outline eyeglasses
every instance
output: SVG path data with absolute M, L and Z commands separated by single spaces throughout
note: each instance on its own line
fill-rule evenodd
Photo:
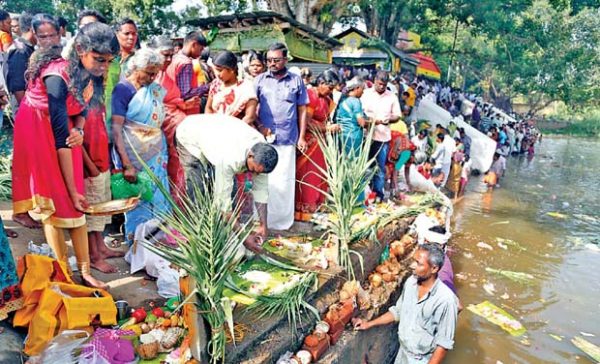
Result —
M 280 58 L 268 58 L 266 59 L 267 63 L 278 63 L 284 60 L 284 58 L 282 57 Z

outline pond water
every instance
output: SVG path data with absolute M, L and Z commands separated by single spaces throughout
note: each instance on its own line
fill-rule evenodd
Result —
M 459 316 L 455 348 L 447 357 L 446 363 L 589 363 L 593 362 L 569 341 L 576 335 L 600 346 L 600 189 L 598 174 L 600 167 L 600 142 L 592 140 L 560 138 L 546 138 L 537 147 L 535 158 L 509 157 L 507 175 L 500 181 L 501 187 L 491 193 L 483 192 L 485 188 L 474 181 L 469 185 L 470 193 L 455 205 L 454 232 L 451 244 L 456 283 L 462 303 L 466 306 L 488 300 L 510 313 L 527 328 L 527 333 L 520 337 L 513 337 L 499 327 L 465 309 Z M 485 267 L 528 273 L 536 278 L 531 284 L 521 284 L 495 274 L 486 272 Z M 518 243 L 524 250 L 505 244 L 498 244 L 497 238 L 510 239 Z M 477 247 L 480 242 L 488 244 L 492 249 Z M 560 213 L 553 217 L 547 213 Z

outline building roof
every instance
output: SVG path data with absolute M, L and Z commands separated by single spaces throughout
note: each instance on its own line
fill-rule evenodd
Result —
M 419 61 L 411 55 L 383 41 L 380 42 L 385 45 L 391 52 L 402 60 L 406 62 L 414 65 L 418 65 Z M 340 39 L 346 36 L 351 33 L 356 33 L 362 37 L 366 39 L 373 39 L 375 38 L 366 33 L 352 26 L 347 29 L 333 36 L 335 39 Z
M 331 37 L 293 19 L 284 15 L 270 11 L 257 11 L 248 13 L 226 15 L 204 18 L 200 18 L 188 20 L 187 24 L 200 27 L 206 29 L 216 26 L 220 29 L 231 29 L 235 31 L 253 30 L 253 27 L 259 26 L 263 27 L 270 24 L 276 24 L 282 28 L 295 28 L 305 35 L 316 39 L 331 48 L 341 45 L 339 41 Z

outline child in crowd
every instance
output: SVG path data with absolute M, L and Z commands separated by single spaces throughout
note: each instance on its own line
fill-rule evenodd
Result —
M 85 197 L 90 205 L 106 202 L 111 200 L 109 161 L 109 141 L 105 123 L 105 114 L 103 106 L 96 106 L 89 109 L 84 128 L 83 156 L 85 171 Z M 108 258 L 124 256 L 121 252 L 112 251 L 105 245 L 103 235 L 106 224 L 110 224 L 111 220 L 110 216 L 88 216 L 87 219 L 90 260 L 91 267 L 105 273 L 114 273 L 118 269 L 104 260 Z

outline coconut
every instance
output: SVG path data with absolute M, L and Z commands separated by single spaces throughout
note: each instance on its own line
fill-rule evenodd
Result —
M 142 359 L 147 360 L 153 359 L 157 357 L 159 348 L 159 344 L 158 341 L 152 341 L 154 342 L 144 344 L 140 344 L 136 349 L 136 350 L 138 354 Z
M 375 269 L 377 273 L 382 274 L 389 273 L 389 267 L 383 264 L 378 266 L 377 265 L 376 269 Z
M 377 287 L 381 286 L 382 282 L 382 276 L 378 273 L 373 273 L 369 278 L 370 283 L 375 287 Z
M 341 291 L 340 292 L 340 301 L 344 301 L 352 298 L 352 297 L 348 291 L 343 290 Z

